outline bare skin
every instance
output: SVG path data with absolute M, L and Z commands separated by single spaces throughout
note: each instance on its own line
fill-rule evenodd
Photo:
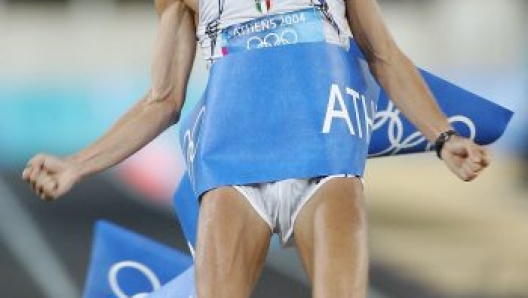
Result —
M 198 297 L 225 297 L 238 298 L 249 297 L 257 281 L 264 263 L 270 240 L 271 234 L 269 226 L 256 212 L 242 195 L 232 187 L 222 187 L 205 194 L 202 200 L 200 213 L 195 260 L 197 292 Z
M 353 298 L 366 297 L 368 273 L 367 224 L 363 201 L 363 191 L 362 182 L 357 178 L 337 178 L 329 181 L 319 189 L 301 211 L 296 220 L 294 228 L 294 236 L 301 259 L 306 272 L 313 285 L 313 297 L 342 297 Z
M 184 100 L 186 88 L 196 49 L 195 30 L 198 0 L 156 0 L 156 9 L 160 17 L 158 36 L 152 67 L 152 87 L 109 131 L 93 144 L 73 156 L 63 158 L 41 153 L 30 160 L 22 175 L 42 200 L 53 201 L 66 193 L 82 178 L 108 168 L 122 161 L 144 146 L 177 120 Z M 355 178 L 338 178 L 330 181 L 319 190 L 298 215 L 294 228 L 294 236 L 305 268 L 312 283 L 314 297 L 366 297 L 368 262 L 366 243 L 366 222 L 363 205 L 363 189 L 360 181 Z M 200 213 L 196 257 L 197 294 L 199 298 L 249 297 L 261 270 L 269 243 L 270 229 L 240 194 L 230 187 L 211 190 L 203 196 Z M 396 45 L 383 22 L 375 0 L 346 0 L 348 21 L 355 38 L 368 61 L 372 73 L 406 117 L 432 142 L 443 132 L 451 128 L 414 66 Z M 446 166 L 463 181 L 474 180 L 491 161 L 486 149 L 463 137 L 453 137 L 444 146 L 441 154 Z

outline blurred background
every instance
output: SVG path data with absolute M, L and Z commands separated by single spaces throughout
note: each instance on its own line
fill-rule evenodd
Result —
M 102 217 L 186 252 L 187 248 L 172 211 L 171 198 L 184 168 L 177 139 L 177 127 L 169 130 L 143 150 L 116 168 L 84 181 L 62 200 L 53 204 L 41 203 L 20 179 L 21 170 L 31 156 L 41 151 L 62 155 L 71 154 L 94 140 L 148 89 L 151 54 L 156 34 L 157 20 L 152 1 L 135 0 L 0 0 L 0 287 L 4 297 L 80 297 L 89 261 L 94 221 Z M 495 162 L 476 182 L 460 183 L 431 153 L 369 160 L 366 177 L 366 192 L 370 229 L 371 272 L 372 298 L 528 297 L 528 74 L 528 0 L 382 0 L 380 4 L 386 20 L 398 43 L 417 65 L 515 111 L 511 124 L 503 138 L 491 147 Z M 280 249 L 275 242 L 270 250 L 266 267 L 254 297 L 309 297 L 309 287 L 293 249 Z M 186 109 L 198 99 L 206 82 L 206 69 L 199 56 L 191 79 Z

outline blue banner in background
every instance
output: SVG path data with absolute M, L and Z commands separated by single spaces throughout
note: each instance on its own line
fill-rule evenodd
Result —
M 511 111 L 455 85 L 424 70 L 420 70 L 423 78 L 435 97 L 440 107 L 456 130 L 462 135 L 472 139 L 479 144 L 485 145 L 495 142 L 504 132 L 513 115 Z M 432 150 L 432 145 L 424 137 L 401 113 L 390 100 L 386 93 L 383 89 L 378 102 L 377 112 L 374 121 L 374 131 L 369 150 L 370 157 L 421 152 Z
M 83 298 L 94 298 L 109 297 L 124 298 L 133 297 L 137 298 L 143 297 L 156 290 L 160 289 L 162 285 L 173 279 L 192 266 L 192 260 L 190 256 L 124 229 L 106 221 L 99 221 L 96 226 L 93 248 Z

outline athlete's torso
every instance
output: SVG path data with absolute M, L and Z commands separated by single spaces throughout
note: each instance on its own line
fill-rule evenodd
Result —
M 212 22 L 218 19 L 218 29 L 223 29 L 232 25 L 237 24 L 272 14 L 277 14 L 289 12 L 321 4 L 321 0 L 199 0 L 199 20 L 197 30 L 197 36 L 204 55 L 206 59 L 217 58 L 222 56 L 218 43 L 216 43 L 214 51 L 211 51 L 211 39 L 207 32 L 208 26 L 211 27 Z M 327 42 L 339 44 L 348 39 L 351 35 L 345 13 L 345 4 L 343 0 L 326 0 L 328 5 L 328 9 L 341 33 L 329 22 L 325 22 L 323 25 Z

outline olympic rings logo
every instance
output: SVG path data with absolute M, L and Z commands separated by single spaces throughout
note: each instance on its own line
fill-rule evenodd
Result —
M 108 278 L 111 290 L 115 294 L 117 298 L 145 298 L 152 293 L 146 292 L 134 294 L 133 296 L 129 296 L 123 292 L 118 282 L 118 274 L 121 270 L 130 268 L 138 271 L 147 278 L 152 287 L 152 292 L 158 290 L 161 286 L 161 282 L 153 271 L 149 268 L 143 264 L 138 262 L 132 261 L 123 261 L 112 265 L 108 274 Z
M 427 143 L 425 151 L 431 150 L 433 145 L 427 142 L 427 140 L 419 130 L 405 137 L 404 136 L 404 131 L 405 127 L 402 120 L 400 111 L 396 108 L 392 102 L 389 102 L 386 109 L 375 113 L 375 117 L 373 127 L 373 131 L 379 130 L 386 126 L 386 132 L 389 144 L 386 148 L 378 152 L 368 154 L 371 157 L 389 155 L 394 155 L 405 149 L 412 148 Z M 476 135 L 476 127 L 472 120 L 465 116 L 459 115 L 455 115 L 448 118 L 450 123 L 460 123 L 465 125 L 469 131 L 469 138 L 474 139 Z
M 194 162 L 196 154 L 198 150 L 199 144 L 199 134 L 202 122 L 204 117 L 205 111 L 205 106 L 202 106 L 199 112 L 193 125 L 192 129 L 187 129 L 184 134 L 182 147 L 185 151 L 184 153 L 187 164 L 189 177 L 193 186 L 194 186 Z
M 257 36 L 253 36 L 247 40 L 246 45 L 246 50 L 258 49 L 270 47 L 282 46 L 283 45 L 294 44 L 298 42 L 298 35 L 295 31 L 290 29 L 286 29 L 279 34 L 279 33 L 272 32 L 267 34 L 263 37 Z

